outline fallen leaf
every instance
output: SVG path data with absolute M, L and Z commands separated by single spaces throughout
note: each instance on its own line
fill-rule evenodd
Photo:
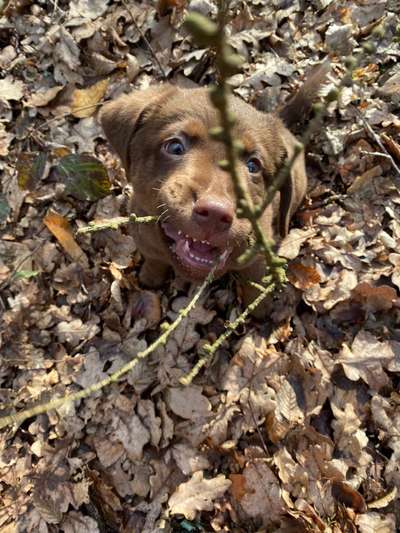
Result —
M 241 506 L 246 514 L 250 517 L 260 517 L 267 523 L 277 519 L 280 515 L 284 513 L 284 503 L 281 496 L 281 490 L 278 479 L 268 465 L 260 459 L 246 467 L 243 472 L 246 482 L 246 492 L 240 502 Z
M 0 80 L 0 100 L 7 101 L 13 100 L 18 101 L 23 98 L 25 85 L 21 80 L 14 79 L 12 76 L 8 76 Z
M 27 99 L 26 104 L 29 107 L 43 107 L 48 105 L 60 92 L 64 87 L 59 85 L 43 90 L 45 91 L 39 91 L 33 94 Z
M 353 509 L 358 513 L 363 513 L 367 511 L 367 507 L 363 496 L 349 484 L 341 481 L 334 480 L 332 484 L 332 494 L 335 499 L 339 502 L 343 504 L 347 507 L 351 507 Z
M 183 9 L 187 2 L 187 0 L 158 0 L 157 5 L 157 10 L 160 16 L 163 17 L 167 15 L 175 8 L 179 9 Z
M 190 420 L 198 416 L 204 416 L 208 414 L 211 409 L 210 401 L 201 393 L 201 387 L 193 385 L 188 387 L 176 388 L 171 388 L 168 390 L 167 403 L 172 412 L 181 417 Z
M 6 221 L 11 211 L 9 206 L 5 198 L 1 195 L 0 196 L 0 224 L 1 224 Z
M 85 268 L 88 268 L 89 264 L 86 254 L 81 248 L 75 240 L 74 236 L 68 221 L 66 218 L 54 212 L 49 211 L 43 220 L 44 223 L 51 233 L 53 234 L 64 249 L 73 260 L 80 264 Z
M 17 173 L 17 179 L 19 187 L 23 190 L 31 189 L 37 184 L 42 177 L 44 173 L 48 155 L 47 152 L 34 153 L 28 152 L 20 152 L 16 165 Z
M 349 380 L 356 381 L 361 378 L 374 390 L 378 390 L 388 383 L 388 377 L 384 371 L 383 368 L 388 366 L 395 358 L 393 350 L 389 343 L 381 342 L 369 332 L 365 331 L 360 331 L 355 338 L 350 349 L 345 343 L 336 361 L 342 364 L 344 371 Z
M 367 504 L 369 509 L 379 509 L 387 507 L 391 502 L 395 500 L 397 496 L 398 490 L 396 486 L 395 485 L 392 489 L 383 496 Z
M 92 116 L 96 110 L 98 102 L 102 99 L 107 90 L 109 83 L 109 79 L 104 79 L 85 89 L 77 89 L 73 92 L 71 108 L 71 114 L 78 118 L 84 118 Z
M 360 533 L 395 533 L 396 529 L 395 517 L 394 514 L 390 514 L 382 516 L 375 512 L 372 512 L 356 516 L 356 524 L 358 527 Z
M 321 279 L 320 275 L 315 268 L 305 265 L 299 262 L 295 262 L 289 264 L 287 273 L 289 281 L 297 288 L 304 290 L 309 288 L 316 284 L 320 283 Z
M 211 511 L 213 508 L 213 501 L 221 497 L 231 485 L 231 481 L 226 479 L 222 474 L 214 478 L 208 479 L 204 479 L 202 470 L 194 473 L 190 480 L 179 485 L 177 489 L 171 496 L 168 503 L 171 514 L 183 514 L 186 518 L 190 520 L 194 519 L 197 511 Z
M 230 490 L 231 491 L 234 498 L 238 501 L 240 501 L 246 493 L 246 479 L 244 475 L 242 474 L 230 474 L 229 478 L 232 484 Z
M 355 287 L 352 292 L 352 296 L 354 300 L 362 304 L 366 311 L 374 313 L 381 311 L 389 311 L 397 300 L 397 293 L 394 288 L 386 285 L 383 285 L 376 287 L 366 282 L 362 282 Z
M 110 192 L 111 187 L 107 171 L 103 164 L 93 156 L 87 155 L 72 154 L 64 157 L 59 161 L 55 168 L 56 175 L 64 182 L 66 193 L 82 201 L 87 200 L 94 201 L 107 196 Z

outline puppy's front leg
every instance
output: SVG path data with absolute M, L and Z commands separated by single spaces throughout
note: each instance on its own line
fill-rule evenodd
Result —
M 158 288 L 163 285 L 167 278 L 168 277 L 169 267 L 166 263 L 156 260 L 152 258 L 144 258 L 144 262 L 140 270 L 139 276 L 139 280 L 141 284 L 149 288 Z

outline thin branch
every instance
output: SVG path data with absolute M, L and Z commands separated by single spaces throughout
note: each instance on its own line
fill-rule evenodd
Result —
M 136 21 L 133 13 L 130 7 L 126 1 L 122 0 L 123 4 L 127 10 L 131 18 L 131 20 L 136 30 L 140 35 L 149 51 L 158 67 L 159 70 L 164 80 L 167 80 L 167 75 L 156 54 L 147 38 L 144 33 L 138 25 Z
M 250 313 L 270 294 L 275 290 L 276 286 L 271 277 L 265 282 L 270 282 L 268 286 L 264 287 L 260 285 L 256 284 L 257 288 L 260 289 L 260 293 L 254 301 L 238 316 L 236 320 L 228 324 L 223 334 L 220 335 L 213 344 L 207 344 L 203 345 L 202 350 L 205 352 L 188 374 L 180 378 L 180 383 L 185 386 L 190 384 L 204 366 L 209 362 L 220 347 L 232 334 L 240 324 L 244 323 Z
M 393 168 L 398 175 L 398 179 L 400 179 L 400 167 L 396 163 L 393 158 L 384 145 L 379 137 L 375 132 L 367 120 L 359 110 L 359 109 L 355 108 L 356 113 L 363 123 L 366 129 L 372 137 L 376 143 L 390 161 Z M 382 156 L 384 154 L 378 154 Z
M 76 232 L 76 234 L 85 234 L 107 229 L 117 230 L 121 225 L 125 225 L 129 223 L 144 224 L 156 222 L 158 221 L 159 217 L 155 216 L 149 216 L 139 217 L 133 213 L 126 217 L 117 217 L 96 222 L 93 221 L 88 224 L 90 225 L 79 228 Z
M 212 282 L 215 270 L 218 266 L 217 262 L 205 280 L 199 288 L 192 299 L 184 309 L 180 310 L 175 321 L 162 327 L 163 333 L 149 346 L 144 350 L 138 353 L 132 360 L 115 372 L 106 378 L 82 390 L 50 401 L 24 410 L 18 413 L 5 416 L 0 419 L 0 429 L 16 424 L 20 424 L 27 419 L 37 415 L 45 413 L 51 410 L 56 409 L 68 402 L 74 402 L 87 397 L 92 394 L 117 381 L 124 375 L 132 370 L 141 359 L 145 359 L 159 347 L 165 344 L 169 336 L 188 315 L 195 306 L 207 286 Z

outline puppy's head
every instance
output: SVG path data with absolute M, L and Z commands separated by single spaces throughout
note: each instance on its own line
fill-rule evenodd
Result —
M 168 85 L 132 93 L 108 104 L 103 108 L 100 119 L 107 138 L 119 156 L 134 187 L 134 209 L 137 214 L 161 216 L 159 224 L 139 228 L 137 244 L 145 256 L 169 263 L 179 275 L 191 280 L 199 280 L 207 275 L 215 261 L 219 259 L 219 274 L 237 268 L 236 258 L 246 250 L 251 232 L 250 222 L 236 216 L 236 199 L 230 175 L 219 167 L 218 162 L 226 157 L 224 145 L 209 138 L 209 129 L 219 125 L 218 114 L 209 101 L 207 89 L 181 89 Z M 237 169 L 248 188 L 255 204 L 261 203 L 266 189 L 287 157 L 293 153 L 295 139 L 276 116 L 260 113 L 236 97 L 231 97 L 230 106 L 236 118 L 233 135 L 244 143 L 245 150 Z M 290 218 L 304 196 L 306 184 L 303 158 L 300 154 L 293 167 L 290 178 L 275 199 L 274 204 L 265 211 L 261 220 L 268 237 L 273 238 L 277 232 L 283 235 L 287 231 Z

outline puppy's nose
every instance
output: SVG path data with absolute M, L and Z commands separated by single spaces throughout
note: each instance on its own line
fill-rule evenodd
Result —
M 234 212 L 234 206 L 228 201 L 219 199 L 207 198 L 201 198 L 195 202 L 193 209 L 193 219 L 198 225 L 204 229 L 207 229 L 219 232 L 228 230 L 233 222 Z

